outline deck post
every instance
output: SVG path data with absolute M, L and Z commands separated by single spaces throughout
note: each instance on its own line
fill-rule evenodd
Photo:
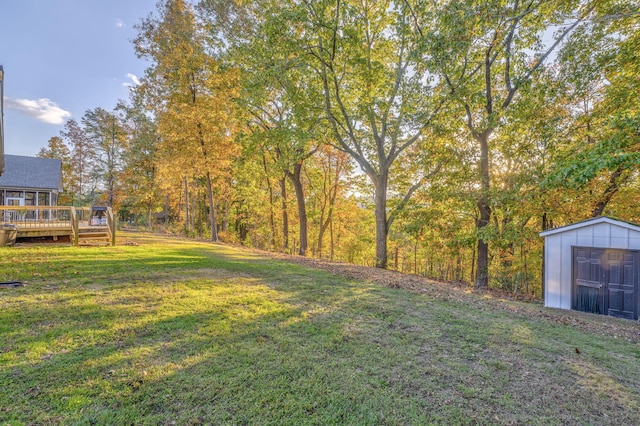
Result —
M 72 231 L 72 243 L 75 247 L 79 245 L 79 220 L 75 207 L 71 207 L 70 210 L 70 219 Z
M 111 207 L 107 207 L 107 223 L 109 234 L 111 247 L 116 245 L 116 220 Z

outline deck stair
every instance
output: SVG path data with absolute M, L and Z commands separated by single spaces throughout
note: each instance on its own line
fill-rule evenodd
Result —
M 110 244 L 111 238 L 109 231 L 106 227 L 92 227 L 88 228 L 80 228 L 78 232 L 78 244 L 88 244 L 99 243 Z

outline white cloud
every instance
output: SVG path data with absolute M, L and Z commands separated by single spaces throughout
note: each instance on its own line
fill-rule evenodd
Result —
M 121 19 L 116 19 L 116 21 L 115 25 L 117 28 L 121 28 L 125 26 L 124 20 L 123 22 Z
M 71 117 L 71 113 L 59 107 L 58 104 L 46 98 L 34 100 L 5 97 L 5 105 L 8 110 L 13 110 L 18 111 L 35 118 L 45 123 L 52 124 L 63 124 L 65 120 Z
M 123 83 L 124 86 L 127 87 L 131 87 L 140 85 L 140 82 L 137 76 L 133 74 L 129 73 L 127 74 L 127 78 L 131 80 L 132 83 L 128 82 Z

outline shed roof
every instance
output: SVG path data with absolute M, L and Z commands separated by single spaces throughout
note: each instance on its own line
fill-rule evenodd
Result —
M 0 188 L 42 189 L 57 191 L 62 191 L 62 164 L 60 160 L 56 159 L 31 157 L 11 155 L 4 155 L 5 167 L 4 173 L 0 177 Z
M 640 232 L 640 226 L 638 225 L 623 221 L 610 218 L 606 216 L 597 216 L 599 217 L 592 218 L 571 224 L 551 229 L 539 233 L 540 237 L 545 237 L 551 235 L 585 227 L 592 226 L 601 223 L 606 223 L 637 231 Z

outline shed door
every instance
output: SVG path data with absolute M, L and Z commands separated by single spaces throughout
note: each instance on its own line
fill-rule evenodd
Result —
M 605 299 L 601 258 L 603 250 L 588 248 L 574 248 L 574 270 L 573 274 L 574 278 L 573 291 L 573 308 L 580 311 L 601 314 L 605 313 L 604 307 Z
M 637 320 L 638 316 L 636 298 L 638 291 L 636 285 L 637 281 L 636 276 L 638 253 L 621 251 L 614 251 L 608 250 L 604 252 L 605 261 L 607 266 L 606 271 L 605 287 L 608 292 L 608 306 L 607 314 L 613 316 Z
M 631 319 L 638 319 L 638 297 L 639 289 L 638 270 L 640 256 L 639 252 L 621 250 L 574 247 L 573 254 L 574 263 L 573 309 Z

